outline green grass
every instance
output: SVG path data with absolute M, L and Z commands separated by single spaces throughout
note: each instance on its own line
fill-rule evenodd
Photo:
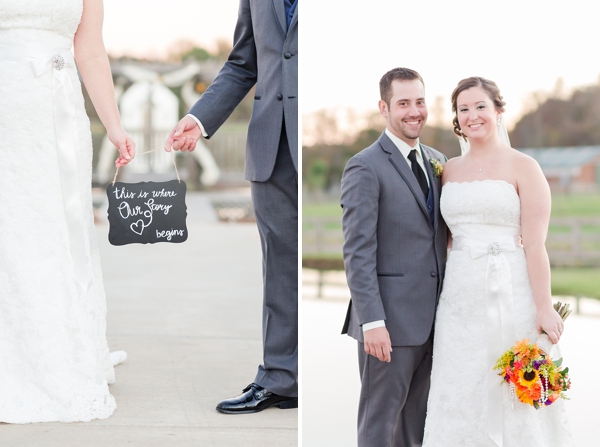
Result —
M 339 215 L 341 221 L 342 213 L 342 209 L 338 202 L 318 203 L 309 203 L 303 202 L 302 207 L 302 217 L 338 217 Z
M 552 201 L 552 218 L 577 217 L 600 217 L 600 194 L 582 194 L 580 195 L 554 195 Z M 341 228 L 342 209 L 337 202 L 319 203 L 308 203 L 304 202 L 302 206 L 302 219 L 316 217 L 335 218 L 339 218 L 339 223 L 334 226 Z M 553 226 L 549 228 L 549 233 L 556 234 L 570 234 L 571 228 L 567 226 Z M 581 228 L 584 233 L 600 233 L 600 227 L 596 226 L 588 225 Z M 303 227 L 304 231 L 308 231 L 312 230 L 312 225 L 304 223 Z M 328 228 L 334 228 L 329 223 Z
M 579 295 L 596 298 L 600 299 L 600 268 L 552 268 L 552 295 L 565 295 L 574 296 Z
M 312 203 L 303 203 L 302 208 L 302 217 L 340 217 L 341 220 L 342 213 L 342 209 L 339 203 L 333 202 L 329 202 L 327 203 L 320 203 L 316 204 Z
M 600 217 L 600 194 L 581 194 L 577 195 L 554 195 L 552 199 L 552 217 Z
M 564 217 L 600 217 L 600 194 L 561 195 L 555 194 L 552 198 L 552 213 L 551 217 L 555 218 Z M 338 202 L 320 203 L 308 203 L 304 202 L 302 208 L 303 217 L 315 217 L 317 216 L 330 217 L 342 216 L 342 210 Z M 598 227 L 590 228 L 590 231 L 598 231 Z
M 553 295 L 570 296 L 581 296 L 600 299 L 600 268 L 552 268 L 552 282 L 551 287 Z M 332 255 L 324 257 L 318 255 L 314 256 L 307 255 L 303 257 L 303 266 L 310 268 L 323 268 L 327 270 L 343 270 L 343 261 L 340 253 L 339 255 Z

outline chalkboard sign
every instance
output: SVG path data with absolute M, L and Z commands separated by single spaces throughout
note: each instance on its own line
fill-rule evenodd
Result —
M 178 243 L 183 242 L 187 239 L 188 235 L 186 224 L 187 208 L 185 202 L 186 186 L 183 181 L 173 180 L 166 182 L 151 182 L 129 183 L 116 182 L 108 185 L 107 190 L 108 201 L 109 241 L 112 245 L 124 245 L 134 243 L 140 243 L 144 244 L 162 242 Z

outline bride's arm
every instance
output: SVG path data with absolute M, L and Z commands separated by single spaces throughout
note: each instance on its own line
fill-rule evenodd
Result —
M 549 336 L 553 343 L 557 343 L 560 337 L 563 326 L 562 320 L 552 306 L 551 293 L 551 277 L 549 259 L 545 246 L 551 209 L 551 197 L 549 185 L 538 163 L 530 157 L 520 154 L 517 164 L 517 180 L 521 206 L 521 217 L 522 241 L 526 255 L 528 271 L 537 313 L 536 323 L 538 330 L 544 330 Z
M 451 159 L 447 160 L 445 164 L 444 163 L 444 168 L 442 172 L 442 187 L 452 178 L 452 173 L 454 164 L 455 164 L 458 157 Z M 447 230 L 447 248 L 449 252 L 452 247 L 452 234 L 449 228 Z
M 116 166 L 124 166 L 135 156 L 135 143 L 122 127 L 114 93 L 114 89 L 110 67 L 102 36 L 103 12 L 103 0 L 84 0 L 82 18 L 74 39 L 74 53 L 76 62 L 89 95 L 101 121 L 107 130 L 109 140 L 118 148 L 120 155 L 116 162 Z

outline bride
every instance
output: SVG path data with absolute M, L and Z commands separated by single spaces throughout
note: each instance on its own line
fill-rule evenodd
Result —
M 126 165 L 134 156 L 135 144 L 121 126 L 114 95 L 110 69 L 102 38 L 103 5 L 101 0 L 40 0 L 33 2 L 0 0 L 0 246 L 0 422 L 17 423 L 56 421 L 87 421 L 111 416 L 116 406 L 107 384 L 114 381 L 113 363 L 123 360 L 124 352 L 114 353 L 112 362 L 106 339 L 106 307 L 99 256 L 93 221 L 91 194 L 92 147 L 90 131 L 75 62 L 110 140 L 120 151 L 116 166 Z M 75 61 L 70 50 L 74 46 Z
M 550 284 L 550 268 L 545 245 L 551 206 L 549 186 L 538 164 L 531 158 L 510 147 L 502 119 L 505 104 L 495 83 L 478 76 L 461 80 L 453 93 L 454 132 L 471 147 L 463 156 L 452 159 L 445 164 L 440 209 L 452 235 L 452 247 L 448 260 L 443 289 L 436 316 L 431 383 L 423 447 L 483 447 L 490 446 L 567 447 L 573 444 L 562 400 L 540 411 L 519 402 L 512 408 L 507 386 L 501 386 L 501 379 L 492 368 L 497 358 L 517 341 L 526 337 L 535 342 L 541 329 L 547 332 L 553 343 L 557 343 L 563 331 L 563 322 L 552 306 Z M 487 277 L 488 263 L 503 262 L 507 270 L 498 277 Z M 498 300 L 494 302 L 495 290 L 502 291 Z

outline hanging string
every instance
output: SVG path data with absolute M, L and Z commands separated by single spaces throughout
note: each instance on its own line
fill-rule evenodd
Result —
M 175 159 L 175 155 L 173 150 L 170 150 L 171 153 L 174 166 L 177 178 L 179 182 L 180 183 L 182 182 L 181 181 L 177 168 Z M 117 167 L 112 183 L 113 188 L 114 187 L 117 177 L 119 171 L 119 167 Z M 142 155 L 146 154 L 160 150 L 162 150 L 165 148 L 159 148 L 144 152 L 136 155 Z

